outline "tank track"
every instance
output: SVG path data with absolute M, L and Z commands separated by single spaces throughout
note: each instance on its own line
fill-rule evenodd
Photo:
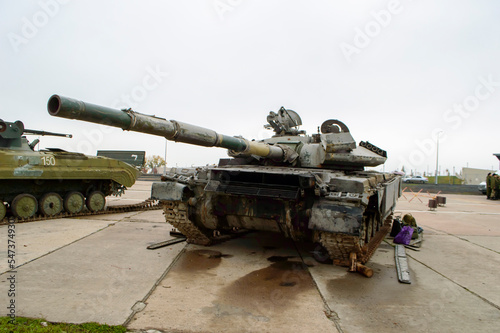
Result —
M 52 216 L 47 216 L 39 215 L 31 217 L 32 218 L 22 219 L 16 218 L 11 216 L 7 217 L 0 221 L 0 225 L 5 225 L 11 223 L 22 223 L 64 218 L 98 215 L 112 214 L 119 213 L 137 211 L 156 210 L 161 209 L 160 203 L 156 200 L 148 199 L 144 201 L 136 204 L 126 205 L 121 205 L 109 206 L 105 209 L 101 211 L 93 212 L 89 211 L 85 211 L 78 213 L 73 214 L 65 212 Z
M 197 227 L 193 222 L 189 220 L 188 209 L 187 203 L 178 201 L 161 201 L 161 205 L 163 206 L 166 222 L 170 224 L 186 237 L 188 243 L 205 246 L 213 245 L 242 235 L 248 232 L 247 230 L 233 230 L 229 233 L 220 235 L 220 231 L 216 230 L 204 231 Z
M 317 236 L 319 242 L 327 251 L 334 264 L 347 267 L 351 266 L 351 261 L 350 257 L 351 253 L 355 253 L 358 261 L 363 264 L 368 261 L 390 230 L 392 223 L 392 215 L 385 220 L 380 228 L 369 241 L 369 242 L 361 246 L 361 242 L 359 237 L 340 233 L 319 232 Z
M 188 209 L 187 204 L 183 202 L 171 201 L 162 201 L 161 203 L 163 206 L 166 222 L 170 224 L 178 230 L 187 238 L 187 242 L 194 244 L 207 246 L 213 244 L 213 240 L 209 236 L 204 233 L 189 220 L 188 215 Z

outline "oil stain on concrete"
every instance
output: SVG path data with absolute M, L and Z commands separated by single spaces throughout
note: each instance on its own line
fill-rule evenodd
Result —
M 324 315 L 324 304 L 313 282 L 308 270 L 293 247 L 276 246 L 277 242 L 263 235 L 242 237 L 236 241 L 223 243 L 210 248 L 188 245 L 185 251 L 147 301 L 148 306 L 131 321 L 129 328 L 148 327 L 170 331 L 199 332 L 304 332 L 314 327 L 322 331 L 334 331 L 333 323 Z M 300 323 L 290 318 L 305 318 Z

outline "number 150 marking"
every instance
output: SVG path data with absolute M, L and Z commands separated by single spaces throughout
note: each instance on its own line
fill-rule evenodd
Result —
M 47 165 L 52 166 L 56 165 L 56 161 L 54 157 L 52 156 L 45 156 L 41 157 L 42 160 L 44 165 Z

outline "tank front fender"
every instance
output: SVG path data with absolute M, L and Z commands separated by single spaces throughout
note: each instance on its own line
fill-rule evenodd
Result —
M 186 201 L 189 199 L 191 191 L 188 186 L 180 183 L 165 181 L 167 182 L 156 182 L 152 184 L 151 193 L 151 198 L 155 200 L 180 201 Z

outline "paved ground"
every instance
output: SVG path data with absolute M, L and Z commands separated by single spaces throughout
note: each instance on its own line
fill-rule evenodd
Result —
M 170 238 L 170 227 L 164 223 L 161 211 L 134 212 L 77 219 L 64 219 L 20 224 L 16 226 L 16 259 L 19 266 L 16 270 L 16 315 L 43 318 L 50 321 L 77 322 L 94 321 L 111 324 L 126 324 L 130 330 L 158 329 L 167 332 L 448 332 L 468 331 L 472 332 L 497 331 L 500 320 L 500 288 L 496 282 L 500 263 L 500 202 L 487 200 L 482 196 L 447 195 L 447 205 L 431 212 L 427 207 L 427 197 L 408 195 L 398 203 L 398 211 L 413 214 L 425 231 L 424 242 L 420 252 L 407 250 L 412 284 L 400 284 L 397 280 L 391 239 L 383 243 L 368 264 L 376 273 L 371 279 L 347 272 L 345 268 L 317 264 L 306 250 L 279 236 L 267 233 L 255 233 L 208 248 L 183 243 L 155 250 L 146 250 L 147 245 Z M 7 272 L 7 226 L 0 226 L 0 307 L 5 309 L 10 299 L 8 292 L 11 272 Z M 110 200 L 110 204 L 132 203 L 149 197 L 150 181 L 139 181 L 123 198 Z M 212 256 L 217 250 L 222 256 Z

